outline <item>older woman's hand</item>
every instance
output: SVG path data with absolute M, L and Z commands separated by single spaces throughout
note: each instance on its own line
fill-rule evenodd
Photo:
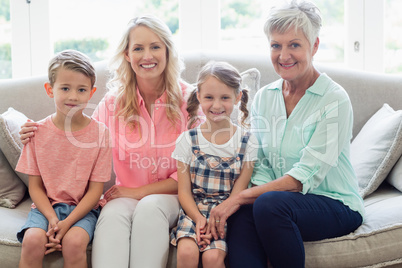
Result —
M 222 240 L 225 236 L 225 225 L 228 218 L 232 215 L 240 208 L 240 204 L 238 203 L 234 197 L 229 197 L 229 198 L 211 210 L 210 215 L 209 221 L 210 229 L 212 235 L 215 240 L 219 239 L 219 236 Z
M 30 138 L 34 136 L 34 131 L 38 130 L 37 129 L 38 124 L 29 119 L 28 120 L 28 121 L 21 126 L 21 129 L 19 133 L 20 135 L 20 139 L 23 145 L 26 145 L 30 140 Z

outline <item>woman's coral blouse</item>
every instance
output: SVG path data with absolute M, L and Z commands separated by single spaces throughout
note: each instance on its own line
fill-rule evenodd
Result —
M 175 109 L 180 111 L 181 121 L 173 127 L 167 116 L 166 90 L 162 95 L 155 103 L 152 107 L 152 118 L 145 107 L 145 103 L 137 88 L 137 96 L 139 101 L 140 115 L 132 118 L 129 120 L 136 120 L 140 127 L 133 129 L 129 127 L 123 117 L 116 117 L 118 107 L 115 104 L 115 97 L 109 94 L 104 97 L 94 112 L 92 117 L 97 120 L 104 123 L 110 129 L 112 144 L 114 171 L 116 175 L 116 185 L 128 187 L 138 187 L 170 178 L 177 180 L 177 171 L 176 162 L 171 156 L 174 149 L 176 140 L 181 133 L 187 129 L 187 119 L 186 102 L 183 101 L 182 106 Z M 181 84 L 184 101 L 187 87 L 185 84 Z

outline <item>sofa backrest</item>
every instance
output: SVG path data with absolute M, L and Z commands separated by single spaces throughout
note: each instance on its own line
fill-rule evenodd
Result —
M 319 64 L 315 65 L 320 72 L 324 72 L 336 82 L 343 86 L 350 96 L 354 111 L 354 136 L 356 136 L 367 120 L 385 103 L 387 103 L 396 110 L 402 110 L 402 76 L 371 73 L 336 67 Z M 21 79 L 0 80 L 0 113 L 6 111 L 8 107 L 12 107 L 22 112 L 32 119 L 37 120 L 41 119 L 54 112 L 54 103 L 46 94 L 43 85 L 47 80 L 45 73 L 44 75 Z M 260 85 L 263 86 L 279 78 L 272 66 L 268 52 L 264 54 L 225 53 L 208 51 L 193 51 L 183 53 L 182 57 L 185 63 L 185 69 L 182 74 L 183 79 L 190 83 L 195 83 L 198 72 L 203 65 L 210 60 L 222 61 L 226 61 L 238 68 L 241 72 L 251 68 L 257 68 L 261 74 L 261 78 Z M 94 106 L 99 102 L 106 92 L 106 83 L 109 78 L 109 74 L 107 70 L 107 61 L 96 63 L 97 77 L 96 85 L 98 89 L 91 100 L 89 108 L 85 113 L 92 114 Z

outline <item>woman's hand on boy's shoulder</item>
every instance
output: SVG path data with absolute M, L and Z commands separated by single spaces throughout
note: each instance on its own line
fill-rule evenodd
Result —
M 19 132 L 20 135 L 20 139 L 23 145 L 26 145 L 30 140 L 30 138 L 34 136 L 34 133 L 37 129 L 38 123 L 35 122 L 30 119 L 28 119 L 28 121 L 21 126 L 21 130 Z

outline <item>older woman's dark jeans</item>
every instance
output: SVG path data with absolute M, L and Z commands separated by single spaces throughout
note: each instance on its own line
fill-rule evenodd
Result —
M 296 268 L 305 266 L 305 254 L 303 241 L 314 241 L 341 236 L 351 232 L 361 225 L 362 219 L 361 215 L 339 201 L 324 196 L 289 192 L 267 192 L 256 199 L 255 204 L 242 206 L 239 210 L 229 218 L 227 238 L 229 252 L 228 255 L 230 268 L 249 268 L 267 267 L 268 258 L 273 267 Z

